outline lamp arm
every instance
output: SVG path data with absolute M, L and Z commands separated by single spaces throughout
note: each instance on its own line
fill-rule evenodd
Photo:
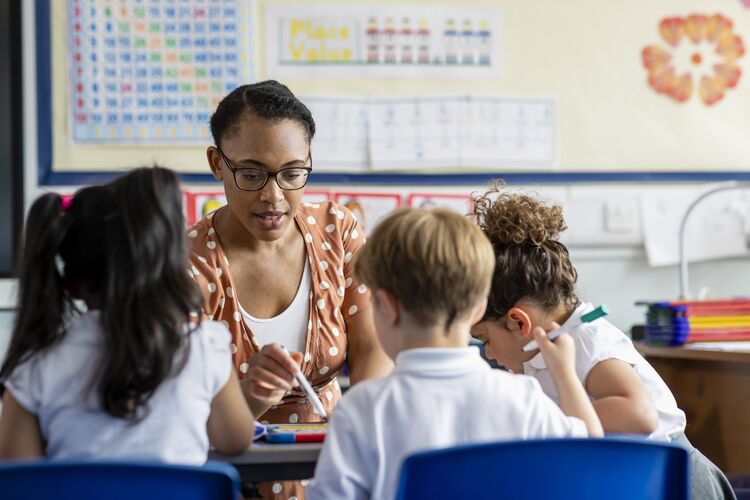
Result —
M 686 228 L 688 219 L 693 210 L 701 201 L 717 192 L 736 189 L 746 188 L 750 188 L 750 182 L 728 181 L 717 185 L 711 189 L 703 193 L 691 202 L 681 220 L 679 231 L 679 254 L 680 276 L 680 299 L 685 300 L 690 299 L 688 276 L 688 261 L 686 257 Z

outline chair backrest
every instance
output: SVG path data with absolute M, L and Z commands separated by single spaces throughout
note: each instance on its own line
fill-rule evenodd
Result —
M 506 442 L 466 446 L 422 452 L 407 457 L 403 463 L 397 496 L 400 500 L 424 498 L 511 499 L 642 500 L 684 500 L 688 498 L 688 451 L 680 446 L 641 439 L 615 438 L 597 439 L 554 439 Z
M 177 499 L 182 500 L 236 500 L 240 486 L 239 475 L 231 465 L 219 462 L 209 462 L 201 467 L 170 465 L 152 462 L 92 462 L 39 461 L 27 462 L 0 463 L 0 499 L 47 500 L 92 500 L 96 499 L 121 500 Z

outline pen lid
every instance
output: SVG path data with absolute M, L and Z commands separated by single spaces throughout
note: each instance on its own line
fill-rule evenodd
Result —
M 587 323 L 595 320 L 601 317 L 608 315 L 610 311 L 605 305 L 601 305 L 596 308 L 590 312 L 583 315 L 580 317 L 582 323 Z

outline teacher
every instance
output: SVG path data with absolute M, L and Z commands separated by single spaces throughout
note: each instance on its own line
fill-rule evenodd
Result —
M 223 322 L 231 332 L 234 364 L 242 381 L 247 401 L 257 419 L 271 423 L 306 422 L 321 420 L 294 380 L 294 372 L 299 367 L 318 393 L 328 413 L 342 395 L 337 376 L 347 360 L 352 383 L 387 373 L 393 366 L 377 342 L 371 313 L 369 289 L 353 281 L 353 257 L 366 241 L 359 223 L 348 209 L 333 202 L 302 203 L 303 191 L 312 170 L 311 142 L 316 126 L 308 108 L 285 86 L 273 80 L 238 87 L 220 102 L 210 124 L 215 145 L 207 148 L 207 158 L 213 177 L 223 182 L 227 203 L 188 229 L 192 265 L 189 271 L 199 285 L 204 298 L 204 318 Z M 274 483 L 273 496 L 280 499 L 298 493 L 296 486 L 287 491 L 289 483 Z

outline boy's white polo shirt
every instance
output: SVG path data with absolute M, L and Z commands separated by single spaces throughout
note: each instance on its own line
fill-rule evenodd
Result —
M 631 365 L 651 396 L 659 415 L 659 423 L 657 429 L 648 438 L 663 441 L 670 441 L 676 435 L 684 431 L 686 424 L 685 413 L 678 408 L 672 393 L 655 370 L 637 351 L 628 337 L 616 327 L 601 317 L 594 322 L 586 323 L 570 332 L 575 344 L 576 356 L 576 372 L 584 387 L 589 373 L 597 363 L 610 359 L 618 359 Z M 524 374 L 531 376 L 538 380 L 545 393 L 558 402 L 559 396 L 552 377 L 540 353 L 523 364 Z M 566 324 L 593 310 L 594 306 L 589 303 L 582 303 L 575 310 Z
M 556 404 L 544 394 L 535 379 L 521 375 L 515 375 L 490 368 L 480 356 L 476 347 L 450 349 L 426 348 L 403 351 L 397 357 L 395 371 L 383 378 L 361 382 L 348 391 L 333 414 L 328 434 L 318 461 L 314 479 L 306 493 L 308 499 L 394 498 L 402 462 L 405 457 L 417 451 L 473 443 L 548 437 L 583 436 L 587 434 L 584 423 L 579 419 L 565 416 Z

